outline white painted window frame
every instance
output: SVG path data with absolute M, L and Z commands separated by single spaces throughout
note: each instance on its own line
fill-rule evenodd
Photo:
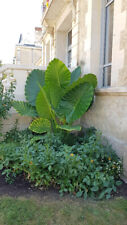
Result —
M 21 49 L 19 47 L 17 50 L 17 64 L 20 64 L 21 58 Z
M 110 67 L 112 67 L 112 62 L 105 64 L 104 62 L 105 58 L 106 40 L 106 26 L 107 22 L 106 18 L 107 20 L 106 15 L 106 8 L 110 6 L 114 1 L 115 3 L 115 0 L 109 0 L 111 1 L 106 0 L 102 0 L 102 16 L 101 21 L 102 19 L 101 30 L 102 33 L 101 38 L 101 47 L 100 62 L 100 78 L 101 86 L 104 87 L 108 87 L 110 86 L 105 86 L 104 81 L 104 69 Z
M 69 69 L 71 69 L 72 63 L 72 58 L 71 61 L 70 66 L 68 60 L 68 54 L 70 50 L 72 55 L 72 43 L 69 47 L 68 44 L 68 35 L 71 30 L 72 33 L 72 29 L 73 28 L 69 29 L 66 36 L 67 37 L 66 40 L 66 44 L 67 42 L 66 47 L 66 64 Z

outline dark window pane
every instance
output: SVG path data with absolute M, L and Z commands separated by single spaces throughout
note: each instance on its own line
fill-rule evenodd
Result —
M 112 0 L 106 0 L 106 3 L 108 3 Z
M 68 34 L 68 47 L 72 45 L 72 29 Z
M 68 37 L 67 35 L 68 40 L 67 53 L 67 63 L 69 68 L 71 68 L 72 54 L 72 30 L 68 32 Z
M 106 87 L 111 85 L 111 66 L 107 67 L 106 66 L 103 70 L 103 87 Z
M 72 50 L 68 51 L 68 67 L 71 68 L 71 62 L 72 58 L 71 60 L 72 56 L 72 51 L 70 51 Z
M 113 32 L 113 21 L 114 7 L 114 3 L 110 4 L 107 8 L 106 6 L 106 22 L 105 37 L 105 49 L 104 60 L 104 64 L 107 64 L 112 62 L 112 48 Z

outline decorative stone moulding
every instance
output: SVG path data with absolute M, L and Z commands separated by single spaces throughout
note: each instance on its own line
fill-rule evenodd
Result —
M 96 89 L 95 94 L 98 96 L 127 96 L 127 87 L 109 87 L 111 88 L 106 88 Z

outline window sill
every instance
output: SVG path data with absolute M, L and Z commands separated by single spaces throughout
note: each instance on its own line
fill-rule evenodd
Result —
M 95 95 L 98 96 L 127 96 L 127 87 L 108 87 L 106 88 L 97 88 L 95 91 Z

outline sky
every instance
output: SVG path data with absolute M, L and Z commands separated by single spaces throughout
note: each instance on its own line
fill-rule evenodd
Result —
M 42 0 L 0 0 L 0 60 L 2 60 L 2 63 L 12 63 L 13 61 L 14 54 L 15 50 L 15 45 L 18 44 L 20 34 L 22 33 L 24 38 L 29 36 L 29 38 L 33 39 L 34 29 L 37 26 L 41 26 L 41 8 Z

